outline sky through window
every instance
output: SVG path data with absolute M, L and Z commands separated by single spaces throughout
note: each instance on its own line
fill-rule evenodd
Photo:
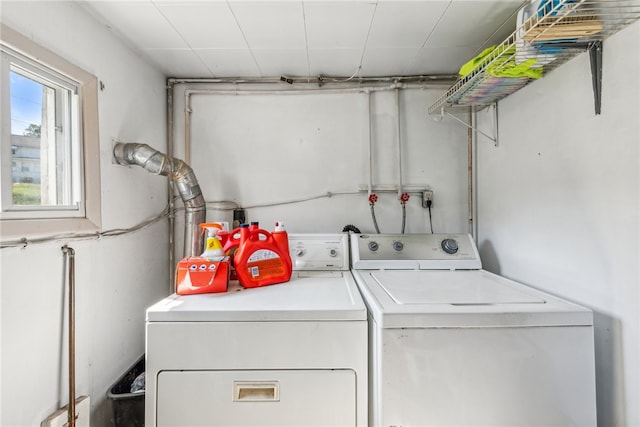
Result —
M 43 85 L 18 73 L 11 71 L 10 76 L 11 112 L 11 133 L 15 135 L 23 135 L 26 129 L 32 124 L 41 126 L 42 108 L 42 101 Z

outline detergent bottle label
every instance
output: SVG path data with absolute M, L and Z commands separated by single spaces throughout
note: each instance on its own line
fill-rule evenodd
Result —
M 285 275 L 285 266 L 282 260 L 278 254 L 268 249 L 261 249 L 252 253 L 247 262 L 247 268 L 252 279 L 261 279 Z

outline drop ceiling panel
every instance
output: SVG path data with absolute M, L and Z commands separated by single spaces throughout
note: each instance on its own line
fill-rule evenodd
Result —
M 366 47 L 379 48 L 389 48 L 393 47 L 400 48 L 422 47 L 427 38 L 450 3 L 449 1 L 434 1 L 427 2 L 404 1 L 382 2 L 378 4 Z
M 261 72 L 263 76 L 307 76 L 309 69 L 307 59 L 307 53 L 305 49 L 253 49 L 252 53 L 258 64 Z
M 316 76 L 320 74 L 348 77 L 354 75 L 369 76 L 454 73 L 464 63 L 480 51 L 486 44 L 497 44 L 513 32 L 515 25 L 515 11 L 523 4 L 523 0 L 293 0 L 210 0 L 132 0 L 122 1 L 76 0 L 134 50 L 142 54 L 166 74 L 173 77 L 252 77 L 285 75 Z M 499 28 L 510 15 L 508 25 Z
M 227 3 L 223 2 L 202 2 L 168 3 L 156 2 L 159 11 L 163 14 L 167 21 L 182 37 L 189 46 L 194 49 L 205 48 L 234 49 L 246 48 L 246 42 Z
M 368 76 L 408 75 L 412 73 L 412 65 L 416 63 L 416 57 L 420 49 L 418 48 L 374 48 L 366 50 L 363 60 L 362 70 L 362 74 Z
M 501 0 L 491 1 L 453 1 L 425 46 L 426 47 L 438 47 L 483 46 L 500 26 L 517 8 L 521 1 Z M 498 37 L 493 39 L 492 43 L 498 43 L 514 31 L 515 27 L 502 32 Z
M 309 54 L 310 76 L 316 76 L 321 75 L 342 76 L 348 77 L 357 74 L 360 65 L 361 49 L 310 49 Z
M 268 2 L 234 2 L 230 6 L 250 49 L 305 49 L 306 45 L 303 15 L 301 2 L 284 1 Z
M 210 71 L 200 58 L 198 58 L 191 50 L 177 49 L 149 49 L 144 51 L 145 55 L 164 72 L 167 77 L 212 77 Z
M 427 70 L 433 74 L 456 74 L 461 66 L 476 55 L 476 47 L 472 46 L 462 46 L 464 47 L 441 48 L 424 48 L 420 50 L 414 60 L 413 69 L 420 70 Z M 423 71 L 417 74 L 426 73 Z
M 195 51 L 196 53 L 206 65 L 208 69 L 214 77 L 251 77 L 262 76 L 258 67 L 253 57 L 249 51 L 245 49 L 200 49 Z
M 140 49 L 165 49 L 188 48 L 188 46 L 177 31 L 170 26 L 161 12 L 150 1 L 122 2 L 111 2 L 91 1 L 90 5 L 100 16 L 116 30 L 115 32 Z
M 304 11 L 307 33 L 307 40 L 309 49 L 328 49 L 332 48 L 343 49 L 348 48 L 362 51 L 365 43 L 371 22 L 376 6 L 375 2 L 335 1 L 304 2 Z

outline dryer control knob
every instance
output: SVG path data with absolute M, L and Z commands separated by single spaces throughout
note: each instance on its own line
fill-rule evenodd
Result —
M 449 238 L 447 239 L 442 240 L 441 245 L 442 249 L 447 253 L 449 254 L 453 254 L 457 253 L 458 249 L 458 244 L 456 240 Z
M 379 246 L 377 242 L 373 241 L 372 241 L 368 243 L 368 246 L 369 250 L 374 252 L 378 250 Z
M 400 241 L 394 241 L 392 247 L 393 245 L 393 249 L 398 252 L 403 250 L 404 244 Z
M 295 256 L 298 257 L 302 257 L 305 253 L 304 249 L 300 248 L 297 248 L 295 251 Z
M 329 249 L 329 256 L 332 257 L 336 257 L 338 255 L 338 251 L 334 248 L 330 248 L 332 249 Z

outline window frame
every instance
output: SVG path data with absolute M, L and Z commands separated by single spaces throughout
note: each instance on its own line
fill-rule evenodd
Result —
M 20 215 L 21 209 L 3 212 L 3 217 L 0 221 L 0 234 L 2 238 L 31 237 L 35 235 L 42 235 L 73 232 L 84 232 L 98 230 L 101 226 L 100 185 L 100 155 L 98 124 L 98 80 L 96 76 L 76 66 L 5 25 L 0 23 L 0 45 L 27 58 L 32 65 L 46 70 L 50 69 L 73 82 L 76 86 L 79 98 L 79 110 L 76 114 L 79 120 L 79 126 L 71 126 L 69 131 L 76 129 L 79 134 L 72 136 L 80 138 L 79 165 L 78 171 L 81 176 L 79 181 L 79 208 L 75 216 L 69 206 L 42 206 L 25 210 L 24 215 Z M 3 139 L 11 134 L 10 114 L 2 114 Z M 10 97 L 2 95 L 2 109 L 4 112 Z M 6 168 L 3 166 L 2 179 L 6 179 Z M 9 168 L 9 179 L 11 179 L 11 168 Z M 11 68 L 2 66 L 3 70 Z
M 16 74 L 30 80 L 47 88 L 54 93 L 54 104 L 53 132 L 49 133 L 53 142 L 52 149 L 59 153 L 67 164 L 61 169 L 50 163 L 47 169 L 54 173 L 46 179 L 48 183 L 54 182 L 56 204 L 24 205 L 13 205 L 12 198 L 10 171 L 4 169 L 1 187 L 3 209 L 0 213 L 0 219 L 12 219 L 64 217 L 85 217 L 84 204 L 82 200 L 83 189 L 81 180 L 83 169 L 80 159 L 83 150 L 82 141 L 77 130 L 82 128 L 82 121 L 77 106 L 82 103 L 79 91 L 79 83 L 30 60 L 17 52 L 3 45 L 0 52 L 4 61 L 2 87 L 9 87 L 10 83 L 5 77 Z M 9 148 L 3 145 L 1 155 L 3 168 L 9 168 Z M 4 128 L 2 139 L 10 139 L 13 135 L 11 129 Z M 3 109 L 9 111 L 7 99 L 3 99 Z M 50 162 L 50 159 L 40 157 L 40 164 Z M 51 127 L 41 124 L 44 133 Z M 7 74 L 5 68 L 9 68 Z

